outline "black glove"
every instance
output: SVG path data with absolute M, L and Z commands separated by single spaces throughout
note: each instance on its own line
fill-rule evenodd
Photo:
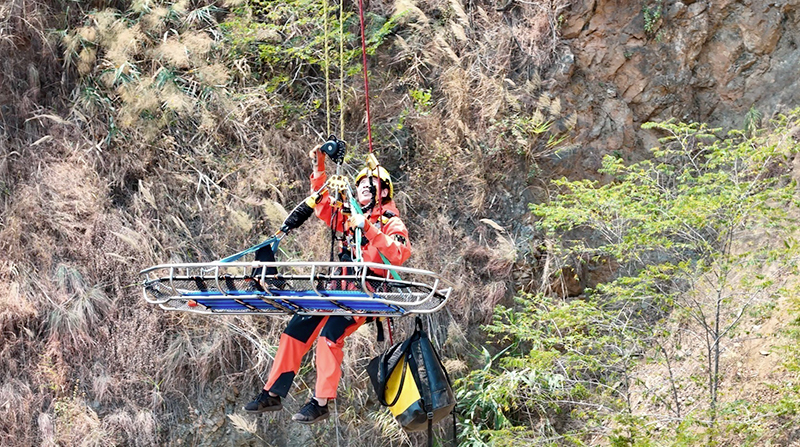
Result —
M 316 203 L 314 196 L 311 196 L 296 206 L 284 221 L 280 229 L 281 232 L 286 233 L 301 226 L 314 212 L 313 207 Z

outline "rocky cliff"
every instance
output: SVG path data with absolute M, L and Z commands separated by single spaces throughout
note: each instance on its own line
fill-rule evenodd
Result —
M 559 171 L 580 176 L 595 174 L 603 155 L 614 152 L 630 157 L 638 157 L 655 143 L 656 136 L 639 128 L 643 122 L 673 118 L 689 122 L 706 122 L 726 129 L 743 127 L 746 113 L 753 107 L 765 117 L 793 108 L 800 102 L 800 48 L 800 2 L 793 0 L 778 2 L 766 0 L 742 1 L 721 0 L 699 1 L 649 1 L 575 1 L 564 15 L 562 30 L 563 46 L 551 71 L 561 98 L 579 114 L 576 141 L 582 149 L 574 153 L 570 163 L 559 162 Z

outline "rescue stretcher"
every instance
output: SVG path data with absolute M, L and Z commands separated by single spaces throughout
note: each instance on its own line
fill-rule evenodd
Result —
M 449 297 L 452 287 L 443 288 L 441 278 L 433 272 L 406 267 L 364 262 L 216 262 L 207 263 L 162 264 L 141 271 L 144 298 L 149 303 L 159 305 L 162 309 L 212 315 L 278 315 L 285 314 L 388 317 L 432 313 L 442 309 Z

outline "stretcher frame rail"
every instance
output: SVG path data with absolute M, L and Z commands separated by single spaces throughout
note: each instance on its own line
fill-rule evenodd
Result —
M 157 265 L 141 271 L 144 298 L 149 303 L 157 305 L 166 310 L 181 311 L 210 315 L 280 315 L 285 314 L 370 316 L 377 317 L 432 313 L 441 309 L 449 298 L 452 288 L 442 288 L 440 276 L 430 271 L 407 267 L 365 262 L 217 262 L 207 263 L 182 263 Z M 389 278 L 389 270 L 396 272 L 402 279 Z M 278 273 L 267 273 L 272 267 Z

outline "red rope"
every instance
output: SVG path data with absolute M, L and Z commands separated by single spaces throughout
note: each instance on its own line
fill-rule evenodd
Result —
M 371 130 L 371 124 L 369 102 L 369 85 L 368 80 L 367 59 L 364 15 L 363 0 L 359 0 L 359 7 L 360 25 L 362 45 L 363 66 L 365 94 L 367 130 L 369 151 L 372 152 L 373 148 Z
M 368 144 L 369 152 L 373 153 L 373 143 L 371 131 L 371 120 L 369 102 L 369 87 L 368 76 L 367 59 L 364 12 L 363 0 L 359 0 L 359 9 L 360 25 L 362 49 L 362 60 L 365 95 L 365 106 L 367 126 Z M 376 191 L 374 198 L 379 217 L 382 215 L 382 209 L 381 184 L 379 170 L 380 166 L 378 166 L 376 174 L 378 175 L 378 183 Z M 390 339 L 391 337 L 391 327 L 390 329 Z

